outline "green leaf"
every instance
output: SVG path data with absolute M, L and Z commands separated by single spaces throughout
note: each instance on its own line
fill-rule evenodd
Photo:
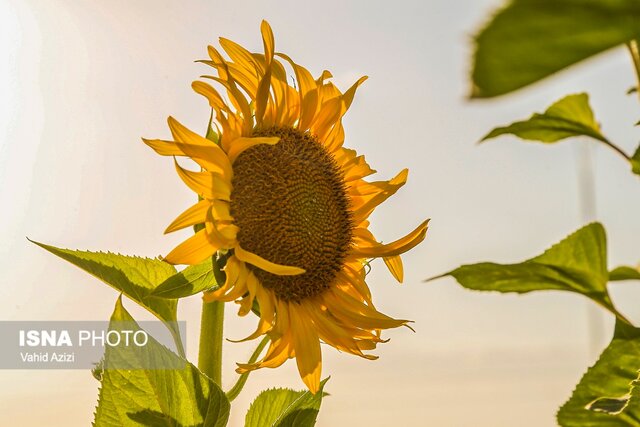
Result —
M 37 245 L 84 270 L 125 295 L 149 311 L 165 323 L 172 333 L 178 347 L 182 352 L 182 346 L 177 323 L 177 300 L 161 298 L 151 295 L 153 290 L 175 274 L 177 270 L 171 265 L 161 260 L 109 253 L 63 249 L 33 241 Z
M 214 260 L 210 258 L 199 264 L 187 267 L 182 271 L 170 277 L 153 290 L 150 295 L 154 297 L 174 299 L 186 297 L 193 295 L 213 287 L 217 285 L 214 273 Z
M 635 280 L 640 280 L 640 269 L 626 266 L 621 266 L 616 268 L 609 273 L 609 281 Z
M 634 173 L 640 175 L 640 144 L 631 158 L 630 160 L 632 167 L 633 174 Z M 640 124 L 640 122 L 637 123 Z
M 612 427 L 621 426 L 640 426 L 640 402 L 637 395 L 638 391 L 635 385 L 640 367 L 640 329 L 617 320 L 614 336 L 611 342 L 601 355 L 596 364 L 587 371 L 576 388 L 571 397 L 560 409 L 557 415 L 558 423 L 564 427 L 600 426 Z
M 464 287 L 475 290 L 523 293 L 542 290 L 560 290 L 583 294 L 608 309 L 618 317 L 622 317 L 615 309 L 609 297 L 606 285 L 608 280 L 606 239 L 605 230 L 600 223 L 591 223 L 572 234 L 537 257 L 515 264 L 500 264 L 488 262 L 462 266 L 439 277 L 452 276 Z
M 251 405 L 245 419 L 245 427 L 303 427 L 314 426 L 320 407 L 322 399 L 325 394 L 323 391 L 324 386 L 328 379 L 321 381 L 320 390 L 314 395 L 307 391 L 296 391 L 288 389 L 271 389 L 261 392 Z
M 98 405 L 96 409 L 94 425 L 98 427 L 123 426 L 222 427 L 226 425 L 230 409 L 230 405 L 221 389 L 192 365 L 160 344 L 150 336 L 148 344 L 142 347 L 121 345 L 114 347 L 106 347 Z M 123 323 L 127 329 L 135 331 L 140 329 L 131 316 L 124 308 L 120 297 L 111 318 L 110 330 L 121 330 Z M 173 366 L 183 366 L 183 369 L 112 369 L 116 362 L 121 366 L 140 366 L 145 363 L 155 367 Z
M 473 87 L 471 96 L 475 98 L 488 98 L 508 93 L 545 78 L 556 72 L 606 50 L 640 37 L 640 3 L 636 0 L 513 0 L 495 15 L 476 37 L 476 46 L 472 74 Z
M 587 136 L 607 143 L 606 138 L 601 134 L 599 126 L 589 105 L 589 96 L 585 93 L 566 96 L 552 105 L 542 114 L 536 113 L 527 120 L 515 122 L 508 126 L 495 128 L 481 140 L 484 141 L 505 134 L 512 134 L 526 140 L 531 140 L 549 143 L 555 142 L 566 138 L 578 136 Z

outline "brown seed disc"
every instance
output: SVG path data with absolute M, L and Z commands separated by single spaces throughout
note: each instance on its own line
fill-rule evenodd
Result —
M 236 160 L 233 166 L 234 177 L 232 181 L 231 213 L 239 230 L 237 240 L 243 248 L 275 263 L 304 268 L 306 273 L 294 276 L 279 276 L 247 264 L 260 281 L 262 285 L 274 291 L 277 297 L 282 300 L 298 302 L 320 294 L 330 287 L 341 268 L 351 245 L 353 230 L 352 218 L 342 173 L 333 158 L 313 136 L 291 128 L 275 128 L 254 131 L 253 136 L 280 136 L 280 141 L 274 145 L 257 145 L 243 152 Z

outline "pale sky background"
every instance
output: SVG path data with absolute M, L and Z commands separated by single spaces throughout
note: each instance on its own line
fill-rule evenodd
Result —
M 0 320 L 107 320 L 112 312 L 117 293 L 107 286 L 26 241 L 25 236 L 57 246 L 155 256 L 166 253 L 189 233 L 163 236 L 164 228 L 194 197 L 175 174 L 170 159 L 159 157 L 141 143 L 140 136 L 169 138 L 165 117 L 172 115 L 195 130 L 204 130 L 209 113 L 205 100 L 191 91 L 189 84 L 207 69 L 192 61 L 206 57 L 206 47 L 223 35 L 255 51 L 262 48 L 258 27 L 263 17 L 273 25 L 277 48 L 317 74 L 327 67 L 343 89 L 362 75 L 371 76 L 358 93 L 346 119 L 347 145 L 365 154 L 380 178 L 389 178 L 405 166 L 411 170 L 408 184 L 374 215 L 373 230 L 385 242 L 405 234 L 426 217 L 433 218 L 426 242 L 405 256 L 406 284 L 396 285 L 379 261 L 369 279 L 379 308 L 392 316 L 414 319 L 416 334 L 403 327 L 385 334 L 392 341 L 379 347 L 380 360 L 370 362 L 323 347 L 324 375 L 332 375 L 317 425 L 532 427 L 555 425 L 555 411 L 568 397 L 584 371 L 610 338 L 613 320 L 578 296 L 554 292 L 522 296 L 476 293 L 462 289 L 450 278 L 423 284 L 422 280 L 466 263 L 484 261 L 517 262 L 537 254 L 583 224 L 579 206 L 576 159 L 584 143 L 574 141 L 552 146 L 520 143 L 508 137 L 478 147 L 475 143 L 492 127 L 526 117 L 564 95 L 587 90 L 606 134 L 629 152 L 635 147 L 640 110 L 637 98 L 623 94 L 635 82 L 625 49 L 615 49 L 533 88 L 490 102 L 467 102 L 470 37 L 500 2 L 492 0 L 372 1 L 328 1 L 304 4 L 293 1 L 176 1 L 0 0 L 0 239 Z M 0 371 L 0 425 L 39 426 L 86 426 L 91 422 L 99 385 L 86 371 Z M 610 266 L 638 263 L 640 182 L 614 153 L 590 144 L 594 159 L 598 217 L 608 229 Z M 230 426 L 241 426 L 250 401 L 267 386 L 303 387 L 292 360 L 280 369 L 253 373 L 242 395 L 234 402 Z M 200 297 L 182 301 L 178 317 L 188 323 L 188 357 L 196 361 Z M 614 300 L 628 316 L 640 322 L 638 283 L 622 282 L 612 288 Z M 246 360 L 254 344 L 225 344 L 225 388 L 235 381 L 234 362 Z M 254 329 L 255 318 L 238 319 L 232 306 L 228 309 L 226 337 L 238 339 Z M 124 305 L 139 319 L 151 319 L 128 300 Z

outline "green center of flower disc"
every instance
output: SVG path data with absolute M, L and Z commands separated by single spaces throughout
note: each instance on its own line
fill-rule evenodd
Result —
M 306 273 L 294 276 L 279 276 L 247 264 L 264 287 L 273 290 L 279 299 L 297 302 L 320 294 L 330 287 L 342 266 L 351 244 L 353 229 L 351 212 L 342 173 L 333 158 L 313 136 L 291 128 L 271 128 L 254 132 L 254 136 L 280 136 L 280 141 L 274 145 L 257 145 L 243 152 L 236 160 L 233 166 L 234 177 L 232 181 L 231 212 L 235 223 L 239 228 L 238 241 L 243 248 L 275 263 L 304 268 Z

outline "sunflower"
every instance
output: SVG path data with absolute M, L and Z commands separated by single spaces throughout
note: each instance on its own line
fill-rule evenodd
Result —
M 391 180 L 370 182 L 363 179 L 376 172 L 353 150 L 343 147 L 345 135 L 342 120 L 365 76 L 343 93 L 328 80 L 333 76 L 326 70 L 315 80 L 309 71 L 291 60 L 287 55 L 275 52 L 273 32 L 264 20 L 261 25 L 264 53 L 253 53 L 227 39 L 221 38 L 220 43 L 230 60 L 213 47 L 208 46 L 209 60 L 203 62 L 215 69 L 216 76 L 202 76 L 214 81 L 221 91 L 202 81 L 194 81 L 192 88 L 207 99 L 215 117 L 213 137 L 206 138 L 188 129 L 172 117 L 167 120 L 174 140 L 143 140 L 160 155 L 190 157 L 201 167 L 201 171 L 189 171 L 175 162 L 177 173 L 187 186 L 199 195 L 200 201 L 181 214 L 166 228 L 168 232 L 203 223 L 202 229 L 172 250 L 164 259 L 171 264 L 197 264 L 217 254 L 225 254 L 226 281 L 218 288 L 204 293 L 205 301 L 238 301 L 240 315 L 246 315 L 257 300 L 260 316 L 257 328 L 246 340 L 268 334 L 270 345 L 264 357 L 254 364 L 237 364 L 239 373 L 265 367 L 275 368 L 294 356 L 302 379 L 312 393 L 318 392 L 321 374 L 321 341 L 342 351 L 370 359 L 377 357 L 364 353 L 383 341 L 380 330 L 406 325 L 408 320 L 395 319 L 376 311 L 365 278 L 365 269 L 372 258 L 382 258 L 392 274 L 401 283 L 403 279 L 403 267 L 400 255 L 414 247 L 425 238 L 428 220 L 403 238 L 388 244 L 379 243 L 368 229 L 368 218 L 376 207 L 397 191 L 407 180 L 408 170 L 403 170 Z M 285 64 L 295 73 L 295 83 L 289 83 Z

